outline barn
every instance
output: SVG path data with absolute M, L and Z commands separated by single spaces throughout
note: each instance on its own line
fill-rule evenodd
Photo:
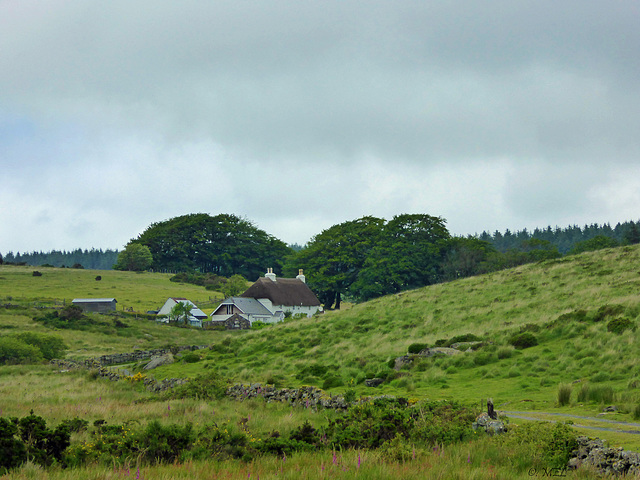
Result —
M 72 300 L 72 304 L 81 308 L 86 312 L 105 313 L 117 310 L 116 309 L 116 305 L 117 301 L 115 298 L 86 298 L 82 299 L 76 299 Z

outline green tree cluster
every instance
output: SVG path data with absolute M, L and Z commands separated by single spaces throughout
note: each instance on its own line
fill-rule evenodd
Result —
M 228 214 L 222 214 L 214 216 L 200 213 L 176 217 L 166 221 L 154 223 L 135 239 L 131 240 L 128 245 L 143 245 L 149 248 L 153 259 L 151 267 L 157 271 L 197 271 L 203 273 L 208 272 L 227 277 L 238 274 L 250 279 L 259 277 L 270 264 L 278 271 L 285 258 L 292 250 L 283 242 L 259 229 L 247 220 Z
M 44 360 L 50 360 L 56 358 L 63 358 L 68 348 L 61 337 L 57 335 L 34 332 L 24 332 L 17 334 L 4 336 L 0 337 L 0 364 L 29 364 L 42 362 Z
M 297 268 L 303 268 L 307 273 L 307 282 L 327 308 L 339 308 L 344 295 L 360 300 L 365 300 L 386 294 L 433 283 L 438 279 L 440 265 L 450 237 L 443 218 L 422 214 L 404 214 L 396 216 L 388 222 L 383 219 L 369 216 L 335 225 L 314 237 L 304 249 L 289 257 L 285 273 L 294 274 Z
M 148 246 L 134 243 L 132 243 L 127 245 L 125 249 L 119 254 L 117 263 L 113 266 L 115 270 L 135 271 L 144 271 L 150 268 L 153 262 L 153 256 Z

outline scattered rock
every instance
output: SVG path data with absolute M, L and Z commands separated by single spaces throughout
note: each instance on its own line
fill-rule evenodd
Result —
M 492 435 L 506 432 L 506 428 L 504 422 L 499 420 L 495 420 L 490 417 L 488 413 L 484 412 L 478 416 L 471 426 L 475 430 L 482 429 L 486 432 Z
M 431 348 L 425 348 L 417 355 L 423 357 L 429 357 L 439 355 L 458 355 L 464 353 L 454 348 L 442 347 L 435 347 Z
M 164 355 L 153 358 L 148 364 L 143 367 L 144 370 L 151 370 L 161 366 L 169 364 L 174 363 L 174 359 L 173 354 L 169 353 Z
M 483 344 L 485 342 L 477 341 L 470 341 L 468 342 L 457 342 L 450 345 L 451 348 L 458 350 L 468 351 L 469 349 L 473 350 L 473 347 L 478 346 Z
M 365 379 L 365 381 L 364 382 L 367 387 L 376 387 L 384 383 L 384 379 L 380 378 L 373 378 L 371 379 Z

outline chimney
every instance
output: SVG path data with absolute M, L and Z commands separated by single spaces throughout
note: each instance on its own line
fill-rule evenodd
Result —
M 303 273 L 303 269 L 299 269 L 299 273 L 297 277 L 295 277 L 304 283 L 306 283 L 306 278 Z
M 273 272 L 273 268 L 268 268 L 267 272 L 265 275 L 265 277 L 275 282 L 276 280 L 276 276 Z

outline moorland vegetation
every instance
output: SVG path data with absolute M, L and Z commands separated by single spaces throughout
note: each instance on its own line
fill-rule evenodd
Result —
M 8 478 L 119 478 L 127 474 L 141 478 L 258 478 L 450 478 L 530 478 L 530 472 L 563 466 L 578 428 L 561 423 L 527 424 L 512 417 L 507 435 L 492 437 L 474 432 L 469 424 L 489 396 L 501 410 L 527 411 L 528 415 L 571 421 L 569 414 L 592 418 L 579 423 L 594 426 L 604 406 L 616 406 L 609 418 L 632 422 L 640 417 L 640 364 L 633 346 L 638 342 L 640 247 L 628 246 L 544 260 L 514 268 L 387 295 L 308 319 L 293 319 L 253 331 L 212 331 L 156 324 L 143 314 L 177 293 L 196 299 L 206 291 L 201 286 L 171 282 L 168 274 L 102 271 L 99 283 L 93 270 L 48 268 L 36 277 L 28 266 L 0 265 L 0 339 L 29 346 L 32 354 L 6 358 L 0 372 L 1 444 L 27 463 L 6 465 Z M 122 365 L 131 381 L 110 383 L 89 371 L 62 371 L 44 362 L 54 354 L 74 359 L 175 345 L 206 344 L 212 347 L 179 357 L 175 363 L 146 372 L 141 364 Z M 227 382 L 260 382 L 285 387 L 312 385 L 355 401 L 348 411 L 316 410 L 253 399 L 238 403 L 219 394 Z M 130 309 L 113 316 L 90 314 L 77 317 L 59 300 L 85 296 L 116 297 Z M 161 395 L 144 390 L 143 376 L 192 378 L 191 388 Z M 617 432 L 597 432 L 601 436 L 632 450 L 640 447 L 635 436 Z M 467 342 L 456 356 L 420 356 L 424 348 L 452 346 Z M 364 397 L 387 395 L 406 401 L 383 400 L 357 404 Z M 599 474 L 580 470 L 572 478 L 597 478 Z M 379 387 L 366 387 L 365 379 L 381 378 Z

